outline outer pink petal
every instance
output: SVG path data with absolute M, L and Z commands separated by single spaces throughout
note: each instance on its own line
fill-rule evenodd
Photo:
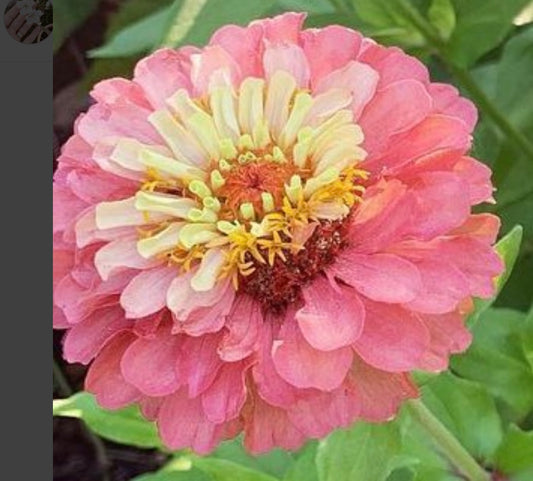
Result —
M 422 315 L 421 318 L 430 334 L 430 347 L 422 359 L 421 368 L 425 370 L 438 372 L 447 369 L 450 355 L 456 353 L 464 351 L 471 344 L 472 336 L 464 324 L 463 316 L 457 312 L 450 312 L 450 313 L 439 315 Z
M 202 96 L 209 92 L 210 88 L 221 84 L 238 86 L 243 78 L 238 64 L 220 45 L 213 45 L 204 48 L 200 53 L 191 55 L 192 68 L 191 75 L 195 96 Z
M 431 83 L 427 88 L 433 99 L 434 107 L 435 112 L 457 117 L 464 121 L 472 131 L 477 121 L 477 110 L 474 104 L 469 100 L 460 96 L 458 90 L 451 85 L 439 83 Z
M 387 171 L 396 170 L 408 164 L 423 155 L 443 149 L 453 149 L 465 152 L 471 146 L 471 139 L 470 132 L 466 124 L 457 118 L 433 113 L 410 130 L 392 137 L 386 150 L 377 159 L 369 152 L 369 157 L 365 162 L 365 168 L 377 173 L 383 169 Z
M 476 214 L 470 215 L 463 225 L 452 231 L 450 235 L 468 236 L 469 237 L 475 238 L 485 243 L 490 244 L 494 243 L 501 225 L 500 219 L 496 216 L 492 214 L 485 213 L 483 214 Z
M 484 164 L 470 157 L 462 157 L 454 166 L 454 172 L 466 181 L 469 187 L 470 203 L 474 205 L 484 202 L 494 202 L 492 195 L 494 190 L 491 181 L 492 170 Z
M 354 363 L 351 376 L 356 387 L 357 393 L 361 407 L 360 416 L 367 421 L 374 422 L 381 422 L 389 420 L 396 414 L 399 408 L 404 401 L 410 398 L 415 398 L 419 395 L 416 386 L 405 373 L 391 373 L 378 370 L 358 359 L 354 359 Z
M 239 64 L 243 78 L 250 76 L 261 77 L 263 74 L 262 57 L 263 51 L 263 30 L 260 25 L 255 24 L 247 27 L 241 27 L 234 25 L 228 25 L 221 28 L 214 33 L 210 41 L 210 45 L 219 45 L 232 56 L 233 59 Z
M 366 301 L 365 306 L 367 315 L 362 335 L 354 344 L 354 348 L 364 361 L 379 369 L 392 372 L 408 371 L 419 367 L 420 362 L 429 345 L 430 338 L 427 329 L 420 319 L 411 312 L 398 306 Z
M 100 351 L 107 341 L 111 338 L 119 331 L 125 330 L 131 327 L 132 321 L 125 319 L 123 312 L 118 305 L 98 310 L 79 323 L 73 326 L 67 333 L 64 339 L 63 350 L 63 356 L 69 363 L 79 362 L 83 364 L 88 364 Z
M 220 335 L 210 334 L 196 338 L 192 337 L 185 337 L 182 344 L 182 352 L 187 354 L 183 356 L 183 368 L 188 384 L 188 392 L 190 397 L 195 397 L 202 393 L 211 385 L 223 363 L 217 352 L 217 348 L 220 341 Z
M 241 294 L 233 304 L 232 310 L 229 314 L 226 324 L 227 331 L 224 335 L 218 349 L 219 354 L 222 359 L 227 362 L 231 362 L 241 360 L 256 350 L 258 344 L 263 322 L 263 317 L 260 305 L 253 298 Z
M 69 188 L 54 184 L 53 187 L 53 233 L 63 231 L 71 226 L 77 217 L 83 210 L 87 208 L 88 204 L 73 193 Z
M 359 51 L 362 37 L 359 33 L 347 28 L 335 25 L 331 25 L 321 29 L 310 29 L 302 31 L 300 37 L 303 49 L 308 59 L 311 71 L 311 86 L 312 88 L 325 76 L 331 72 L 342 67 L 350 61 L 355 59 Z
M 377 254 L 365 255 L 359 254 L 353 249 L 342 252 L 330 270 L 334 275 L 353 287 L 365 296 L 376 301 L 391 303 L 402 303 L 411 301 L 416 297 L 422 288 L 420 275 L 417 269 L 411 262 L 391 254 Z
M 307 342 L 314 348 L 324 351 L 329 351 L 350 345 L 359 337 L 362 331 L 365 315 L 364 306 L 354 290 L 344 286 L 339 286 L 339 291 L 334 290 L 326 278 L 317 276 L 309 286 L 302 289 L 302 293 L 305 303 L 304 307 L 297 311 L 295 317 L 302 333 Z
M 289 418 L 296 426 L 300 430 L 307 436 L 315 438 L 320 438 L 330 433 L 333 429 L 347 427 L 351 425 L 359 414 L 360 410 L 360 401 L 355 382 L 348 377 L 338 389 L 330 393 L 318 392 L 301 399 L 288 410 Z
M 122 358 L 121 365 L 122 374 L 128 383 L 132 384 L 144 394 L 148 396 L 164 396 L 174 392 L 184 383 L 184 376 L 182 372 L 180 354 L 180 338 L 170 333 L 169 324 L 160 326 L 151 339 L 139 338 L 132 343 L 125 352 Z
M 127 332 L 123 332 L 116 335 L 101 351 L 89 369 L 85 381 L 85 389 L 94 394 L 98 403 L 103 407 L 109 409 L 115 409 L 123 407 L 138 400 L 141 396 L 140 392 L 125 381 L 121 373 L 120 366 L 122 355 L 134 339 L 133 335 Z
M 330 391 L 338 387 L 344 379 L 350 367 L 352 359 L 352 352 L 349 346 L 329 351 L 320 351 L 309 345 L 295 325 L 295 321 L 288 319 L 283 327 L 281 340 L 273 341 L 272 356 L 276 370 L 284 380 L 299 388 L 315 388 L 326 391 Z
M 245 406 L 243 411 L 244 417 L 244 445 L 246 449 L 255 454 L 265 453 L 275 447 L 280 447 L 284 449 L 293 450 L 297 449 L 304 443 L 305 438 L 299 429 L 294 426 L 289 419 L 285 410 L 270 405 L 257 396 L 253 396 L 250 400 L 249 405 Z
M 274 17 L 258 20 L 251 23 L 250 26 L 260 25 L 263 30 L 264 38 L 271 43 L 298 43 L 298 38 L 304 21 L 306 17 L 306 13 L 300 12 L 289 12 Z
M 376 90 L 380 74 L 367 65 L 356 61 L 351 61 L 343 67 L 332 72 L 328 75 L 322 78 L 316 87 L 315 93 L 322 93 L 334 88 L 342 88 L 352 92 L 352 108 L 354 115 L 354 121 L 358 120 L 363 110 L 373 97 Z
M 208 421 L 203 412 L 200 399 L 189 399 L 185 390 L 182 389 L 166 398 L 160 407 L 157 418 L 157 423 L 161 437 L 165 444 L 172 449 L 192 448 L 197 454 L 208 454 L 221 441 L 224 433 L 223 427 Z
M 209 388 L 201 395 L 203 410 L 208 420 L 215 423 L 221 423 L 232 419 L 238 416 L 246 400 L 246 393 L 245 376 L 250 363 L 245 361 L 231 363 L 225 363 L 219 371 L 216 378 Z
M 150 109 L 150 104 L 147 100 L 141 87 L 132 81 L 122 78 L 117 77 L 103 80 L 97 83 L 90 92 L 91 97 L 95 100 L 100 103 L 111 105 L 122 102 L 146 109 Z
M 435 314 L 442 314 L 450 311 L 456 308 L 460 301 L 469 295 L 469 286 L 468 281 L 462 272 L 456 267 L 448 263 L 435 259 L 428 259 L 415 262 L 417 268 L 421 275 L 422 283 L 422 288 L 417 297 L 404 307 L 420 312 Z
M 190 92 L 192 87 L 190 79 L 186 72 L 183 68 L 184 56 L 181 52 L 173 49 L 164 48 L 157 51 L 137 63 L 134 73 L 134 81 L 142 87 L 147 98 L 154 109 L 160 109 L 167 108 L 165 100 L 180 89 L 185 89 Z
M 362 44 L 358 60 L 368 64 L 375 70 L 380 72 L 379 88 L 383 88 L 390 83 L 405 79 L 415 79 L 425 84 L 429 84 L 429 72 L 422 62 L 415 58 L 404 53 L 401 49 L 394 47 L 388 48 L 377 44 L 371 40 L 364 38 Z
M 125 269 L 149 269 L 155 267 L 163 262 L 161 259 L 147 259 L 140 256 L 137 249 L 137 238 L 127 238 L 113 241 L 107 244 L 98 250 L 94 258 L 94 262 L 99 274 L 103 280 L 106 280 L 115 273 Z
M 132 281 L 125 288 L 120 297 L 120 302 L 126 313 L 126 317 L 131 318 L 138 318 L 147 316 L 154 313 L 166 306 L 166 293 L 169 286 L 172 281 L 177 275 L 177 271 L 175 267 L 157 267 L 150 270 L 144 271 L 134 277 Z
M 401 80 L 390 84 L 378 92 L 364 110 L 359 121 L 365 135 L 363 147 L 374 155 L 386 146 L 391 136 L 408 130 L 420 122 L 430 113 L 432 106 L 432 100 L 425 87 L 421 82 L 414 80 Z
M 266 78 L 270 79 L 275 72 L 280 70 L 287 72 L 293 76 L 300 89 L 307 89 L 310 76 L 310 71 L 307 59 L 305 53 L 298 45 L 292 44 L 278 44 L 266 47 L 263 58 L 263 65 Z

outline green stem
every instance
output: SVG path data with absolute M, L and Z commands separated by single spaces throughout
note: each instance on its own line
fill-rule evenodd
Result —
M 419 399 L 409 401 L 410 412 L 413 416 L 427 433 L 438 449 L 463 476 L 470 481 L 489 481 L 489 475 L 474 459 L 450 432 L 429 410 Z
M 500 131 L 517 145 L 527 156 L 533 163 L 533 145 L 521 132 L 516 129 L 498 109 L 491 100 L 476 83 L 471 75 L 467 70 L 457 67 L 449 57 L 447 45 L 435 30 L 431 24 L 407 1 L 401 0 L 400 5 L 406 18 L 423 34 L 427 41 L 431 44 L 438 54 L 445 66 L 461 85 L 465 89 L 484 115 L 490 118 Z
M 174 7 L 174 16 L 164 37 L 160 43 L 159 47 L 176 47 L 180 41 L 184 39 L 187 34 L 193 26 L 196 18 L 203 8 L 207 0 L 184 0 L 182 3 L 178 4 Z

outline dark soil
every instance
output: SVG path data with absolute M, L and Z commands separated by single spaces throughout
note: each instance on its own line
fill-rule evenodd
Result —
M 100 451 L 95 446 L 95 438 L 79 420 L 65 418 L 54 418 L 53 427 L 53 481 L 128 481 L 138 475 L 156 470 L 165 462 L 165 455 L 153 450 L 144 450 L 121 445 L 96 438 Z M 80 94 L 80 81 L 88 71 L 89 63 L 85 55 L 86 51 L 101 44 L 110 15 L 117 10 L 122 0 L 102 0 L 93 15 L 67 39 L 61 48 L 54 56 L 54 119 L 53 123 L 54 145 L 54 166 L 62 144 L 72 135 L 72 124 L 77 115 L 89 106 L 89 97 Z M 54 398 L 62 398 L 68 396 L 67 390 L 74 392 L 82 389 L 86 368 L 80 364 L 68 365 L 61 360 L 61 347 L 62 331 L 55 331 L 54 336 L 54 357 L 68 385 L 68 389 L 56 383 L 54 387 Z

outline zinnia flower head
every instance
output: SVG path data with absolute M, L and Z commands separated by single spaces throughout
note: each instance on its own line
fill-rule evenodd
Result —
M 66 329 L 64 356 L 70 362 L 90 363 L 86 387 L 103 407 L 115 408 L 138 402 L 146 418 L 156 420 L 163 441 L 171 448 L 189 447 L 202 454 L 210 451 L 221 441 L 243 431 L 245 446 L 254 453 L 278 446 L 289 449 L 358 420 L 381 421 L 390 419 L 404 400 L 418 395 L 408 373 L 413 370 L 445 370 L 450 354 L 466 349 L 471 337 L 463 323 L 473 297 L 489 297 L 503 264 L 492 248 L 500 222 L 490 214 L 470 214 L 471 206 L 493 199 L 489 168 L 467 155 L 476 118 L 475 107 L 451 86 L 430 82 L 425 66 L 396 48 L 386 48 L 342 26 L 302 30 L 303 14 L 290 13 L 251 23 L 248 27 L 226 26 L 215 33 L 206 48 L 161 49 L 138 63 L 132 80 L 113 78 L 97 84 L 92 93 L 95 103 L 77 121 L 74 134 L 64 146 L 55 177 L 55 327 Z

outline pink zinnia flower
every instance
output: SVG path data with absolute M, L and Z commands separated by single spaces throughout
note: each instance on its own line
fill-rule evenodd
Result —
M 489 168 L 467 155 L 477 110 L 451 86 L 430 82 L 425 66 L 396 48 L 386 48 L 343 26 L 301 30 L 304 14 L 290 13 L 251 23 L 248 27 L 226 26 L 215 33 L 206 48 L 161 49 L 138 63 L 132 80 L 113 78 L 97 84 L 91 94 L 96 103 L 76 122 L 75 133 L 64 146 L 55 177 L 55 327 L 66 329 L 64 356 L 70 362 L 90 363 L 86 386 L 102 406 L 113 409 L 138 402 L 146 418 L 156 420 L 163 442 L 171 448 L 190 447 L 201 454 L 210 451 L 222 440 L 243 431 L 246 448 L 256 453 L 278 446 L 290 449 L 357 420 L 383 421 L 391 418 L 404 400 L 418 395 L 408 373 L 413 370 L 446 370 L 450 354 L 466 349 L 471 337 L 463 322 L 473 297 L 489 297 L 494 293 L 493 279 L 503 268 L 492 247 L 499 225 L 496 216 L 470 213 L 471 206 L 493 199 Z

